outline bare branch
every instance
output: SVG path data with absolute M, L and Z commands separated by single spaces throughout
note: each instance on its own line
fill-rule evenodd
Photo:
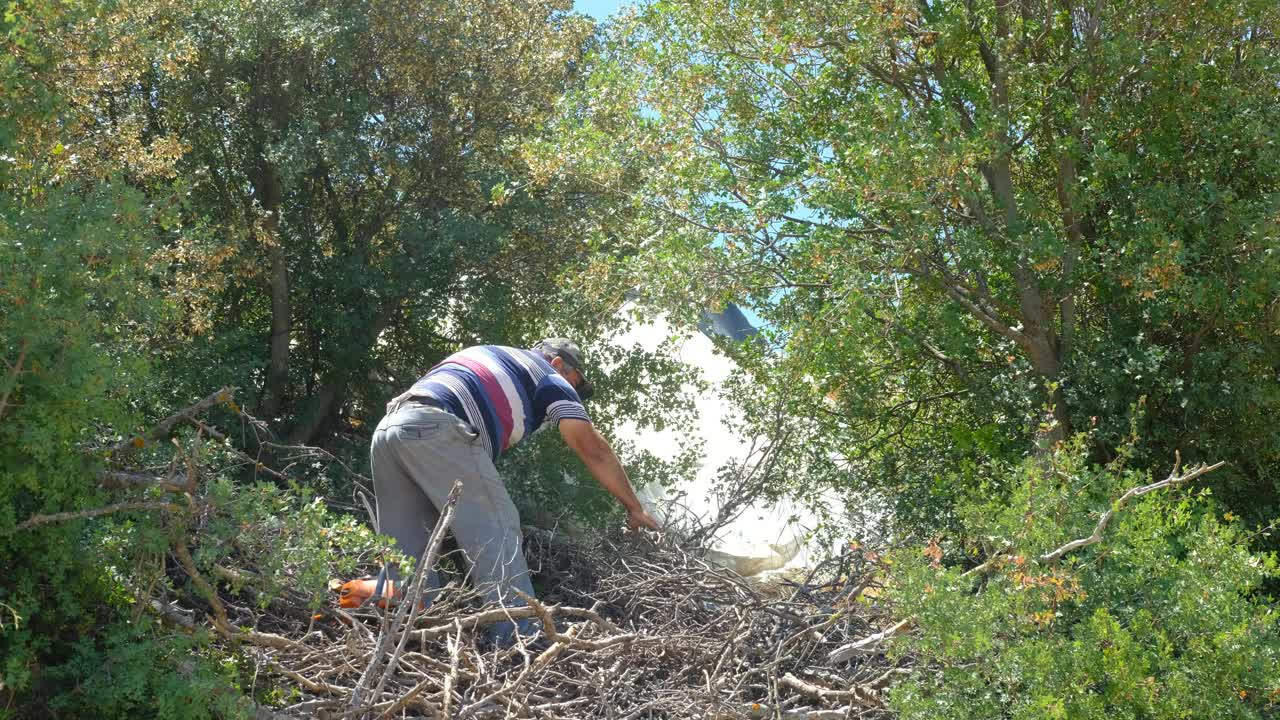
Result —
M 842 646 L 830 652 L 827 659 L 831 662 L 843 662 L 859 654 L 874 654 L 880 652 L 882 646 L 885 641 L 909 631 L 914 627 L 915 617 L 909 617 L 880 632 L 867 636 L 857 641 Z
M 151 510 L 165 510 L 173 513 L 182 510 L 180 506 L 169 502 L 153 501 L 133 501 L 117 503 L 102 507 L 78 511 L 33 515 L 16 526 L 16 530 L 24 530 L 41 525 L 72 520 L 98 517 L 124 511 Z
M 1115 501 L 1109 509 L 1103 513 L 1091 534 L 1087 537 L 1075 540 L 1039 557 L 1039 562 L 1043 564 L 1053 563 L 1069 552 L 1098 543 L 1103 539 L 1103 533 L 1117 512 L 1122 509 L 1133 498 L 1161 489 L 1184 484 L 1202 475 L 1222 467 L 1226 463 L 1221 461 L 1212 465 L 1200 464 L 1181 475 L 1177 475 L 1180 462 L 1180 457 L 1170 474 L 1166 479 L 1143 486 L 1132 488 Z
M 234 395 L 235 387 L 224 387 L 196 403 L 171 415 L 144 433 L 122 441 L 110 449 L 110 454 L 115 461 L 122 459 L 148 444 L 167 438 L 179 423 L 193 421 L 197 415 L 220 403 L 229 403 Z
M 349 707 L 355 709 L 361 706 L 365 687 L 379 670 L 389 642 L 399 634 L 398 642 L 372 694 L 375 701 L 379 698 L 386 683 L 393 672 L 410 634 L 399 635 L 407 617 L 410 627 L 419 614 L 418 599 L 421 595 L 424 580 L 429 574 L 454 515 L 462 487 L 461 481 L 455 481 L 441 511 L 441 515 L 415 569 L 410 588 L 404 593 L 394 619 L 389 628 L 380 635 L 374 655 L 350 697 Z
M 854 700 L 865 703 L 879 704 L 880 700 L 877 692 L 871 689 L 858 686 L 853 687 L 847 690 L 837 690 L 823 687 L 806 682 L 787 672 L 779 680 L 780 684 L 793 688 L 805 695 L 822 699 L 843 700 Z
M 154 487 L 158 487 L 170 492 L 183 492 L 185 488 L 172 482 L 168 479 L 154 475 L 129 472 L 104 470 L 99 472 L 97 476 L 99 483 L 102 487 L 117 489 L 144 489 Z

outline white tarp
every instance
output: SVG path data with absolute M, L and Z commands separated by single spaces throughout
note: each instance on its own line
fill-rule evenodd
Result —
M 704 456 L 696 474 L 679 487 L 667 489 L 655 484 L 639 488 L 640 499 L 661 521 L 675 527 L 688 527 L 695 516 L 704 522 L 717 516 L 722 504 L 714 491 L 719 469 L 727 463 L 741 465 L 751 452 L 752 441 L 731 431 L 734 410 L 721 394 L 721 385 L 736 369 L 734 362 L 716 350 L 710 337 L 701 332 L 678 333 L 662 318 L 645 322 L 635 322 L 630 329 L 611 340 L 619 348 L 639 347 L 656 353 L 666 340 L 676 336 L 675 359 L 701 372 L 701 378 L 712 386 L 708 392 L 694 394 L 694 435 L 702 441 Z M 807 567 L 811 560 L 826 553 L 811 536 L 820 519 L 813 509 L 789 502 L 752 504 L 720 531 L 711 547 L 710 559 L 745 575 Z M 684 436 L 675 429 L 651 430 L 625 424 L 615 430 L 618 436 L 664 460 L 673 460 Z M 824 499 L 829 509 L 838 510 L 840 502 L 834 495 Z M 619 314 L 627 318 L 632 308 L 626 306 Z

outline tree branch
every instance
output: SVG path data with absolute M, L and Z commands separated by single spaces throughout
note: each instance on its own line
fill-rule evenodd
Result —
M 164 510 L 175 512 L 181 509 L 178 505 L 172 503 L 159 501 L 128 501 L 86 510 L 33 515 L 16 526 L 16 530 L 24 530 L 41 525 L 78 519 L 84 519 L 98 517 L 118 512 L 134 510 Z
M 19 377 L 25 372 L 22 368 L 24 362 L 29 348 L 29 340 L 23 339 L 18 356 L 15 362 L 11 366 L 6 359 L 5 363 L 9 368 L 6 387 L 2 395 L 0 395 L 0 418 L 3 418 L 6 410 L 11 392 L 16 385 Z
M 130 472 L 103 470 L 96 475 L 102 487 L 116 489 L 145 489 L 153 487 L 159 487 L 167 492 L 180 493 L 186 490 L 183 486 L 173 483 L 170 479 L 157 476 Z
M 1201 464 L 1179 475 L 1178 471 L 1181 463 L 1180 453 L 1176 453 L 1174 466 L 1167 479 L 1130 489 L 1114 502 L 1111 508 L 1104 512 L 1090 535 L 1067 543 L 1050 552 L 1040 555 L 1036 560 L 1041 564 L 1054 563 L 1070 552 L 1101 542 L 1105 530 L 1115 515 L 1133 498 L 1161 489 L 1183 484 L 1219 468 L 1226 464 L 1221 461 L 1212 465 Z M 875 654 L 884 641 L 908 631 L 914 627 L 916 619 L 913 615 L 882 631 L 842 646 L 828 654 L 830 662 L 841 662 L 859 654 Z M 963 573 L 962 577 L 972 577 L 986 574 L 997 565 L 999 560 L 1010 558 L 1009 549 L 1004 549 L 984 563 Z
M 947 355 L 924 337 L 909 330 L 896 321 L 891 319 L 878 316 L 872 309 L 868 308 L 864 310 L 869 318 L 882 324 L 889 328 L 900 331 L 920 344 L 933 359 L 950 369 L 966 387 L 971 387 L 971 377 L 968 372 L 959 362 Z
M 915 624 L 915 617 L 909 617 L 880 632 L 842 646 L 830 652 L 827 659 L 831 662 L 843 662 L 859 654 L 874 654 L 878 652 L 883 642 L 911 630 Z
M 127 457 L 150 442 L 155 442 L 168 437 L 179 423 L 186 421 L 193 421 L 197 415 L 218 404 L 231 402 L 236 388 L 228 386 L 216 391 L 200 401 L 171 415 L 144 433 L 122 441 L 110 449 L 109 454 L 116 460 Z
M 872 689 L 856 685 L 847 690 L 837 690 L 823 687 L 806 682 L 787 672 L 779 680 L 779 684 L 795 689 L 802 694 L 824 700 L 850 700 L 877 705 L 881 704 L 879 693 Z
M 1180 454 L 1170 474 L 1166 479 L 1146 485 L 1130 489 L 1114 502 L 1108 510 L 1102 514 L 1092 533 L 1087 537 L 1071 541 L 1054 550 L 1039 557 L 1040 564 L 1049 564 L 1055 562 L 1068 553 L 1100 542 L 1103 538 L 1102 534 L 1117 512 L 1122 509 L 1131 499 L 1157 490 L 1182 484 L 1223 466 L 1226 462 L 1220 461 L 1212 465 L 1200 464 L 1181 475 L 1177 475 L 1180 462 Z
M 455 514 L 456 505 L 462 489 L 462 481 L 455 481 L 442 509 L 442 515 L 422 552 L 421 559 L 416 566 L 408 591 L 404 593 L 394 619 L 390 626 L 384 628 L 369 664 L 361 676 L 349 698 L 349 708 L 353 711 L 360 711 L 364 698 L 364 691 L 378 672 L 390 640 L 399 633 L 402 627 L 411 627 L 418 615 L 418 599 L 421 595 L 424 581 L 435 562 L 437 554 Z M 405 632 L 400 638 L 372 693 L 373 701 L 377 702 L 386 682 L 395 670 L 398 660 L 412 632 Z

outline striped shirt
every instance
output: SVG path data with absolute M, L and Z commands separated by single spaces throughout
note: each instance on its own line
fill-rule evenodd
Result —
M 547 423 L 556 425 L 563 419 L 590 420 L 576 391 L 538 352 L 509 347 L 488 345 L 467 348 L 444 359 L 413 385 L 408 394 L 433 398 L 453 414 L 465 420 L 478 430 L 485 448 L 494 460 L 503 452 Z

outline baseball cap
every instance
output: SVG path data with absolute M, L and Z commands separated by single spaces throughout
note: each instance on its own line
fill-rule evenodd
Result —
M 594 386 L 586 377 L 584 367 L 583 354 L 578 345 L 565 338 L 546 338 L 538 343 L 534 348 L 561 358 L 569 367 L 578 371 L 582 377 L 582 381 L 576 389 L 580 398 L 584 401 L 590 398 L 594 391 Z

